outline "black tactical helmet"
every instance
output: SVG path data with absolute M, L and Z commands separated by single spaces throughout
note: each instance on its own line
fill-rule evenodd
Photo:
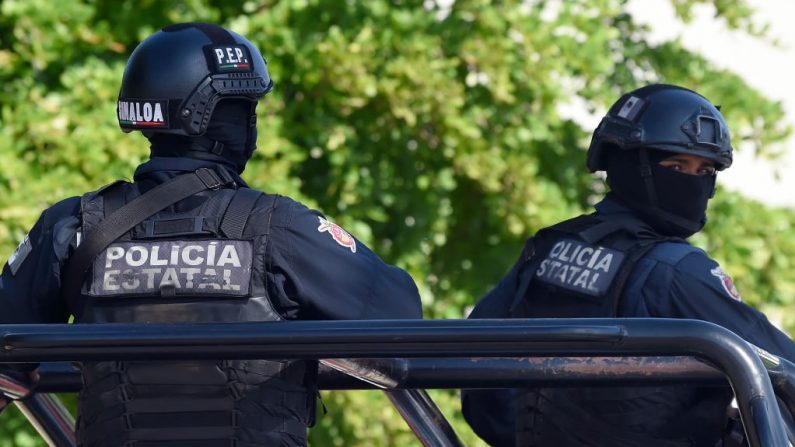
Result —
M 237 98 L 255 102 L 269 92 L 273 85 L 267 70 L 266 63 L 258 49 L 244 37 L 216 25 L 201 23 L 185 23 L 168 26 L 144 40 L 132 53 L 125 68 L 118 100 L 117 115 L 121 127 L 126 133 L 133 130 L 191 136 L 202 135 L 206 130 L 214 108 L 220 99 Z
M 717 171 L 728 168 L 732 162 L 732 149 L 728 128 L 719 110 L 705 98 L 692 90 L 672 85 L 656 84 L 644 87 L 623 95 L 610 109 L 594 132 L 588 152 L 587 167 L 592 172 L 606 169 L 608 152 L 615 149 L 628 150 L 643 147 L 704 157 L 715 162 Z

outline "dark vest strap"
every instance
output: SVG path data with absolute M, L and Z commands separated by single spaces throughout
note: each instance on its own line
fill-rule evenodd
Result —
M 83 240 L 63 269 L 62 295 L 69 305 L 76 318 L 83 312 L 79 305 L 80 292 L 86 274 L 91 267 L 95 258 L 113 242 L 141 222 L 159 211 L 199 192 L 209 189 L 216 189 L 234 181 L 223 169 L 218 172 L 208 168 L 201 168 L 192 173 L 178 176 L 165 183 L 161 184 L 117 210 L 105 219 L 88 234 L 83 236 Z
M 113 214 L 117 210 L 124 206 L 125 202 L 125 189 L 123 185 L 119 183 L 115 183 L 106 189 L 102 194 L 103 199 L 104 217 L 106 218 Z
M 263 195 L 261 192 L 247 188 L 239 188 L 236 192 L 226 210 L 221 223 L 221 230 L 229 239 L 241 239 L 248 219 L 259 197 Z
M 608 236 L 619 231 L 624 230 L 633 231 L 626 226 L 626 222 L 617 218 L 610 220 L 603 220 L 599 223 L 577 233 L 584 241 L 590 244 L 593 244 L 604 239 Z
M 650 242 L 640 246 L 629 253 L 629 257 L 625 265 L 615 278 L 613 285 L 612 295 L 613 303 L 613 308 L 617 314 L 610 317 L 617 317 L 619 302 L 622 296 L 627 282 L 632 272 L 634 271 L 637 264 L 643 257 L 660 242 L 659 240 L 654 242 Z
M 509 310 L 509 315 L 513 313 L 518 305 L 521 303 L 528 289 L 530 283 L 533 277 L 532 273 L 536 270 L 528 268 L 535 255 L 535 245 L 532 237 L 527 239 L 521 255 L 521 265 L 517 273 L 518 284 L 514 298 Z

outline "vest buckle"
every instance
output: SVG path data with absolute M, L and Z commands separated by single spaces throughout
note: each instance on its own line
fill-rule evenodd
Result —
M 119 388 L 119 396 L 121 400 L 122 403 L 126 403 L 130 401 L 131 400 L 130 396 L 129 387 L 127 384 L 121 384 Z
M 195 171 L 196 175 L 199 179 L 208 189 L 215 190 L 219 189 L 223 184 L 221 179 L 212 169 L 206 168 L 200 168 Z
M 124 424 L 126 430 L 129 431 L 133 430 L 134 426 L 133 415 L 129 413 L 124 413 L 121 415 L 123 420 Z

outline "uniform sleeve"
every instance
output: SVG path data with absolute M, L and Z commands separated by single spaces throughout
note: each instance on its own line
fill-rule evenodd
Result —
M 413 279 L 403 270 L 385 263 L 366 246 L 346 231 L 317 212 L 285 198 L 286 203 L 278 205 L 287 216 L 283 224 L 275 223 L 272 227 L 273 250 L 271 256 L 269 291 L 276 307 L 287 318 L 310 319 L 395 319 L 422 318 L 420 297 Z
M 498 446 L 512 446 L 515 442 L 515 389 L 491 389 L 483 390 L 474 389 L 461 391 L 461 398 L 462 412 L 466 421 L 477 435 L 491 445 Z M 507 318 L 516 293 L 518 272 L 520 265 L 521 258 L 490 292 L 478 301 L 468 318 L 472 319 L 491 318 Z
M 518 261 L 507 274 L 500 281 L 496 286 L 483 297 L 478 302 L 468 317 L 473 319 L 492 318 L 508 318 L 511 304 L 512 305 L 517 286 L 517 277 L 520 264 Z
M 770 323 L 765 315 L 744 303 L 730 276 L 713 260 L 700 250 L 686 256 L 674 266 L 660 264 L 653 272 L 646 291 L 657 296 L 647 300 L 652 316 L 699 319 L 712 322 L 727 328 L 751 343 L 776 355 L 795 362 L 795 343 L 785 334 Z
M 43 212 L 36 224 L 20 243 L 18 247 L 5 264 L 0 279 L 0 323 L 61 323 L 68 321 L 69 313 L 60 296 L 60 259 L 65 259 L 69 244 L 77 231 L 79 221 L 76 215 L 80 199 L 72 198 L 61 202 Z
M 461 396 L 463 416 L 476 434 L 490 445 L 506 447 L 515 445 L 516 405 L 516 395 L 517 389 L 494 389 L 484 390 L 474 389 L 472 390 L 462 390 Z

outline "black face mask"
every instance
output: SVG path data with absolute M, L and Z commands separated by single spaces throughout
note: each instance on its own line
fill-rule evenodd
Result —
M 218 103 L 214 110 L 206 131 L 203 136 L 192 137 L 158 133 L 148 135 L 151 145 L 151 156 L 168 157 L 187 157 L 211 161 L 229 166 L 237 172 L 242 173 L 248 160 L 256 149 L 257 131 L 256 126 L 255 103 L 242 100 L 225 100 Z
M 248 160 L 256 148 L 257 135 L 256 122 L 256 115 L 254 109 L 255 103 L 244 101 L 227 100 L 219 102 L 214 111 L 204 136 L 206 139 L 223 143 L 223 147 L 220 155 L 234 163 L 239 173 L 242 173 Z
M 642 219 L 660 233 L 664 235 L 685 238 L 701 230 L 707 221 L 706 214 L 707 203 L 714 193 L 716 175 L 691 175 L 660 166 L 658 162 L 671 154 L 657 151 L 649 159 L 651 186 L 641 172 L 641 164 L 636 151 L 621 151 L 612 155 L 608 163 L 608 183 L 616 196 L 639 215 Z

